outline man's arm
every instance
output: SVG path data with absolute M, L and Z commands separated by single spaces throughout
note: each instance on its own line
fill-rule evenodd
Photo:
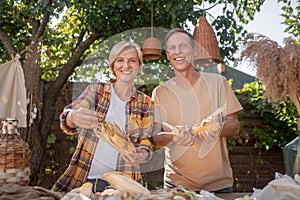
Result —
M 194 141 L 194 135 L 191 134 L 189 129 L 183 128 L 176 128 L 176 132 L 174 135 L 174 131 L 172 134 L 172 129 L 170 133 L 162 132 L 161 133 L 162 127 L 160 124 L 156 123 L 154 123 L 154 135 L 152 136 L 152 140 L 154 147 L 160 148 L 168 145 L 172 145 L 189 146 L 193 145 Z M 162 134 L 157 134 L 160 133 Z
M 231 136 L 235 136 L 239 134 L 240 126 L 240 124 L 237 118 L 237 117 L 236 113 L 233 113 L 226 116 L 225 119 L 222 131 L 220 136 L 226 137 Z
M 153 132 L 152 141 L 155 148 L 159 148 L 163 147 L 167 145 L 172 141 L 174 136 L 172 135 L 165 134 L 159 135 L 157 134 L 160 133 L 162 130 L 162 124 L 155 122 L 154 123 Z

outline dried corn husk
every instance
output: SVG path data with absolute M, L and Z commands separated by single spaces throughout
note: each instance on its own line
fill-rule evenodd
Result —
M 217 109 L 210 115 L 199 123 L 197 123 L 190 128 L 192 134 L 197 135 L 199 132 L 204 131 L 219 131 L 217 130 L 221 127 L 217 124 L 211 124 L 204 126 L 204 123 L 207 122 L 214 121 L 213 119 L 219 114 L 225 110 L 227 105 L 228 104 L 225 104 Z M 171 125 L 165 122 L 161 123 L 172 131 L 170 132 L 162 132 L 158 134 L 169 134 L 174 135 L 178 134 L 178 126 L 176 126 Z M 179 127 L 183 127 L 181 126 L 179 126 Z
M 131 152 L 135 152 L 136 150 L 134 145 L 129 139 L 126 134 L 127 133 L 122 132 L 116 123 L 103 122 L 98 128 L 94 129 L 94 133 L 100 138 L 108 143 L 116 149 L 121 153 Z
M 161 132 L 157 134 L 159 135 L 168 134 L 173 135 L 177 135 L 179 131 L 178 128 L 165 122 L 162 122 L 163 126 L 165 126 L 171 130 L 171 132 Z
M 217 131 L 221 128 L 220 127 L 219 125 L 215 123 L 213 124 L 203 125 L 205 121 L 204 119 L 201 123 L 196 123 L 190 130 L 193 135 L 197 136 L 199 132 L 204 131 L 210 130 L 213 131 Z M 199 159 L 201 159 L 205 157 L 212 149 L 217 142 L 218 141 L 217 139 L 213 141 L 203 141 L 201 146 L 199 150 L 199 156 L 198 154 Z M 173 135 L 177 135 L 179 131 L 180 130 L 176 127 L 164 122 L 163 125 L 167 127 L 172 131 L 170 132 L 161 132 L 157 135 L 169 134 Z M 193 146 L 193 148 L 197 148 L 199 147 Z M 180 125 L 179 127 L 181 127 Z
M 92 190 L 93 184 L 88 182 L 85 182 L 81 187 L 75 188 L 73 189 L 61 198 L 59 199 L 62 200 L 69 200 L 73 199 L 84 200 L 91 200 L 93 195 Z
M 204 126 L 204 123 L 207 122 L 214 121 L 213 119 L 219 114 L 225 110 L 227 105 L 225 104 L 217 109 L 209 116 L 205 119 L 200 122 L 201 123 L 196 123 L 191 129 L 191 133 L 195 135 L 198 135 L 199 132 L 206 131 L 218 131 L 220 127 L 219 125 L 215 124 L 211 124 Z
M 204 131 L 218 131 L 220 127 L 218 124 L 214 124 L 204 125 L 206 126 L 202 125 L 205 123 L 196 123 L 190 130 L 193 135 L 197 136 L 199 132 Z M 157 135 L 168 134 L 173 135 L 177 135 L 179 131 L 178 128 L 165 122 L 163 122 L 163 125 L 167 127 L 172 131 L 170 132 L 161 132 Z
M 121 192 L 127 193 L 132 196 L 141 198 L 146 199 L 150 197 L 150 191 L 139 183 L 134 180 L 125 174 L 121 172 L 109 172 L 104 174 L 103 173 L 103 177 L 108 183 L 109 181 L 110 186 Z

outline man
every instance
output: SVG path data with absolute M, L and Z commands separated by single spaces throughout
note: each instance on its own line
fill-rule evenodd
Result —
M 218 74 L 199 72 L 195 71 L 194 60 L 194 43 L 193 36 L 184 30 L 177 28 L 172 30 L 165 37 L 167 57 L 173 67 L 176 76 L 154 89 L 153 93 L 153 97 L 155 104 L 154 130 L 157 134 L 153 136 L 153 144 L 157 147 L 165 147 L 165 161 L 164 183 L 165 187 L 174 187 L 180 185 L 188 189 L 196 191 L 205 190 L 212 192 L 232 192 L 233 180 L 232 172 L 226 146 L 226 137 L 231 136 L 236 136 L 239 132 L 239 122 L 237 118 L 236 112 L 243 109 L 241 105 L 234 94 L 225 77 Z

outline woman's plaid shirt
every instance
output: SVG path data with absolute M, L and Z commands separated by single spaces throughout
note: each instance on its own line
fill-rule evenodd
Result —
M 95 84 L 90 84 L 82 94 L 73 102 L 70 105 L 66 106 L 60 116 L 61 124 L 61 129 L 68 134 L 79 134 L 78 144 L 67 169 L 57 181 L 52 188 L 52 190 L 66 192 L 72 189 L 79 187 L 86 182 L 91 165 L 93 157 L 99 138 L 94 134 L 92 130 L 75 128 L 76 129 L 70 129 L 66 124 L 66 117 L 70 109 L 75 109 L 81 107 L 93 109 L 99 112 L 100 120 L 104 121 L 110 104 L 110 97 L 111 93 L 110 91 L 111 83 L 99 83 Z M 152 152 L 152 145 L 150 141 L 153 125 L 153 102 L 151 98 L 138 90 L 134 89 L 133 95 L 126 106 L 126 132 L 133 143 Z M 142 177 L 138 166 L 135 166 L 125 163 L 120 156 L 117 165 L 117 171 L 125 172 L 138 182 L 142 182 Z

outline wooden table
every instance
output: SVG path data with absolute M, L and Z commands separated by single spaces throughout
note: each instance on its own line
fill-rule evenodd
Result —
M 241 198 L 247 195 L 250 197 L 251 197 L 252 193 L 217 193 L 219 194 L 214 194 L 218 197 L 226 200 L 233 200 L 237 198 Z

